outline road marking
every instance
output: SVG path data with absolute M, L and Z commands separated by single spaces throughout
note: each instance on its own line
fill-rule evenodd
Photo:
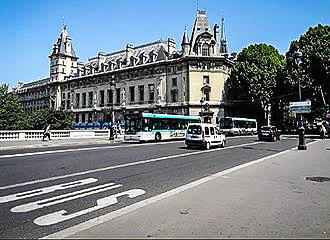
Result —
M 90 170 L 66 175 L 59 176 L 43 179 L 36 180 L 34 181 L 26 182 L 10 185 L 0 187 L 0 190 L 8 189 L 23 186 L 50 181 L 55 180 L 62 179 L 64 178 L 77 176 L 104 171 L 120 168 L 138 165 L 148 163 L 160 161 L 175 158 L 183 157 L 192 155 L 203 154 L 211 152 L 224 150 L 236 148 L 244 146 L 259 144 L 262 142 L 255 142 L 253 143 L 248 143 L 237 145 L 232 146 L 228 146 L 224 148 L 219 148 L 201 151 L 197 151 L 183 154 L 173 155 L 146 160 L 124 164 L 106 167 L 103 168 Z
M 53 150 L 37 152 L 24 153 L 16 154 L 0 155 L 0 158 L 7 158 L 22 157 L 27 156 L 42 155 L 47 154 L 62 153 L 80 151 L 98 150 L 101 149 L 109 149 L 122 148 L 135 147 L 149 145 L 169 144 L 178 142 L 178 141 L 174 142 L 170 142 L 152 143 L 145 143 L 128 145 L 110 146 L 95 147 L 83 148 L 71 149 Z M 184 141 L 179 141 L 179 142 L 183 142 Z
M 145 194 L 145 191 L 141 189 L 133 189 L 127 191 L 108 196 L 97 200 L 97 205 L 93 207 L 86 209 L 70 214 L 66 214 L 67 212 L 66 210 L 62 210 L 55 212 L 39 217 L 34 220 L 34 223 L 40 226 L 47 226 L 72 219 L 100 209 L 116 204 L 119 200 L 116 198 L 127 195 L 130 198 L 134 198 L 141 195 Z
M 46 207 L 58 204 L 76 199 L 91 195 L 109 190 L 121 187 L 123 185 L 117 184 L 119 185 L 114 185 L 114 183 L 107 183 L 109 184 L 105 184 L 90 188 L 86 189 L 61 195 L 46 199 L 39 200 L 34 202 L 32 202 L 14 207 L 11 210 L 11 212 L 27 212 Z
M 222 171 L 195 181 L 171 190 L 161 194 L 141 201 L 128 206 L 109 213 L 89 220 L 85 222 L 78 224 L 74 226 L 60 231 L 43 237 L 40 239 L 55 239 L 66 238 L 80 232 L 91 228 L 98 225 L 136 210 L 159 201 L 202 184 L 230 173 L 264 161 L 271 158 L 276 157 L 296 149 L 296 147 L 281 152 L 258 159 L 226 170 Z M 312 144 L 319 141 L 315 141 L 305 145 Z
M 95 178 L 88 178 L 86 179 L 80 180 L 51 186 L 32 190 L 13 194 L 5 196 L 1 196 L 0 199 L 0 203 L 5 203 L 18 200 L 21 199 L 29 198 L 35 196 L 41 195 L 53 192 L 58 190 L 62 190 L 75 187 L 84 185 L 96 182 L 99 180 Z

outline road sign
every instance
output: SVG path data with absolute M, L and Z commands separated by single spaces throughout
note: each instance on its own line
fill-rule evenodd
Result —
M 301 101 L 299 102 L 291 102 L 289 103 L 289 107 L 291 112 L 300 113 L 310 113 L 311 111 L 311 101 Z

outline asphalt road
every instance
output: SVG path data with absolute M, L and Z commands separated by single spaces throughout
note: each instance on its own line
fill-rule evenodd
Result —
M 71 147 L 61 147 L 45 149 L 8 150 L 0 152 L 0 238 L 39 238 L 124 207 L 131 204 L 170 190 L 188 183 L 232 167 L 289 149 L 297 145 L 297 139 L 284 139 L 279 142 L 259 142 L 256 137 L 240 137 L 238 138 L 228 138 L 226 148 L 214 148 L 208 151 L 196 149 L 186 149 L 183 141 L 139 144 L 124 144 Z

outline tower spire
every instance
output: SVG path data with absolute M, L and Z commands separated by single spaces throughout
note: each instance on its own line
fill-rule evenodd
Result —
M 181 45 L 182 47 L 182 52 L 183 56 L 185 56 L 189 54 L 190 47 L 189 40 L 189 39 L 186 26 L 185 25 L 185 29 Z
M 224 17 L 222 17 L 221 35 L 220 44 L 220 53 L 227 53 L 228 51 L 227 47 L 227 43 L 224 29 Z

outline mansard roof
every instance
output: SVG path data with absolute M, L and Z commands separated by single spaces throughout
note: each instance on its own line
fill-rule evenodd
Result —
M 25 83 L 17 89 L 19 91 L 24 89 L 28 89 L 35 88 L 47 85 L 50 81 L 50 78 L 48 77 L 49 78 L 45 78 L 31 82 L 27 83 Z
M 169 55 L 167 51 L 167 42 L 163 40 L 159 40 L 152 42 L 141 45 L 132 48 L 133 51 L 132 56 L 139 61 L 137 63 L 136 65 L 143 65 L 141 64 L 152 62 L 151 56 L 154 55 L 155 57 L 153 61 L 158 61 L 165 60 L 169 58 Z M 111 62 L 117 63 L 119 61 L 128 65 L 130 64 L 130 59 L 127 59 L 127 55 L 126 50 L 126 49 L 122 50 L 106 54 L 106 58 L 105 63 L 108 63 L 107 64 Z M 93 65 L 97 64 L 98 58 L 99 57 L 93 57 L 89 59 L 89 61 L 84 65 L 88 66 L 89 65 Z M 140 57 L 142 54 L 145 58 L 143 62 L 140 62 Z

